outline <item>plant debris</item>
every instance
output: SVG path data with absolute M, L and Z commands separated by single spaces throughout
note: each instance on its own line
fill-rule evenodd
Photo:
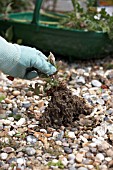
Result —
M 51 101 L 50 101 L 48 106 L 45 110 L 45 111 L 42 116 L 40 122 L 41 122 L 41 126 L 45 127 L 45 128 L 49 127 L 58 128 L 63 125 L 64 126 L 69 126 L 73 127 L 76 120 L 78 120 L 81 114 L 88 115 L 91 113 L 92 109 L 92 107 L 86 103 L 84 99 L 75 95 L 72 95 L 71 91 L 66 87 L 66 85 L 60 83 L 56 88 L 54 86 L 50 91 L 49 89 L 49 94 L 51 97 Z

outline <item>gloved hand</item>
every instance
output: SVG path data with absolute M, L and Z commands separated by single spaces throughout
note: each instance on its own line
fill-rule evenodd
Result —
M 47 57 L 42 53 L 34 48 L 29 47 L 25 46 L 23 46 L 16 44 L 9 43 L 4 39 L 1 36 L 0 39 L 0 70 L 4 72 L 4 73 L 9 75 L 13 77 L 16 77 L 24 79 L 30 79 L 34 78 L 38 76 L 38 73 L 34 70 L 31 69 L 34 68 L 39 70 L 39 71 L 48 75 L 51 75 L 56 72 L 56 68 L 48 62 L 47 61 Z

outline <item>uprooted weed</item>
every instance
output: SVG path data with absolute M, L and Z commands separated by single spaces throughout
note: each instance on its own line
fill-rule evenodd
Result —
M 63 84 L 58 84 L 60 85 L 49 90 L 49 95 L 51 96 L 51 100 L 48 105 L 48 106 L 45 110 L 45 111 L 42 116 L 40 122 L 41 126 L 45 127 L 45 128 L 49 127 L 58 128 L 63 125 L 64 126 L 71 126 L 73 127 L 75 122 L 80 118 L 78 117 L 82 114 L 85 115 L 89 115 L 91 112 L 92 111 L 92 107 L 87 104 L 84 99 L 75 95 L 72 95 L 71 90 L 70 90 Z

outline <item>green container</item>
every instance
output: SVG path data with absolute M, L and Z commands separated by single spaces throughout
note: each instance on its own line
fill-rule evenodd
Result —
M 6 19 L 3 14 L 2 16 L 1 14 L 0 21 L 0 34 L 3 35 L 6 31 L 8 28 L 12 27 L 13 31 L 13 42 L 17 42 L 18 39 L 22 39 L 22 44 L 30 46 L 35 47 L 45 53 L 49 53 L 50 51 L 57 56 L 62 57 L 64 57 L 64 59 L 74 60 L 79 59 L 86 59 L 101 58 L 113 52 L 113 45 L 110 39 L 109 38 L 107 33 L 76 30 L 74 29 L 60 28 L 57 23 L 59 22 L 59 19 L 62 15 L 59 18 L 59 15 L 55 13 L 48 13 L 44 13 L 40 14 L 40 10 L 42 2 L 42 0 L 37 0 L 36 3 L 35 8 L 33 12 L 15 13 L 13 13 L 9 14 Z M 47 21 L 50 24 L 46 24 Z

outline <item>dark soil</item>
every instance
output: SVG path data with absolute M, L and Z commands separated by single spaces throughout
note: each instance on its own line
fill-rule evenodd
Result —
M 84 115 L 88 115 L 90 114 L 92 110 L 91 106 L 87 105 L 84 99 L 74 95 L 73 96 L 71 92 L 65 85 L 61 85 L 59 86 L 54 88 L 49 91 L 49 95 L 51 96 L 51 101 L 50 101 L 48 106 L 42 116 L 40 121 L 41 125 L 42 126 L 46 128 L 48 127 L 59 128 L 60 126 L 64 126 L 66 127 L 70 126 L 73 127 L 77 119 L 78 121 L 81 114 Z

